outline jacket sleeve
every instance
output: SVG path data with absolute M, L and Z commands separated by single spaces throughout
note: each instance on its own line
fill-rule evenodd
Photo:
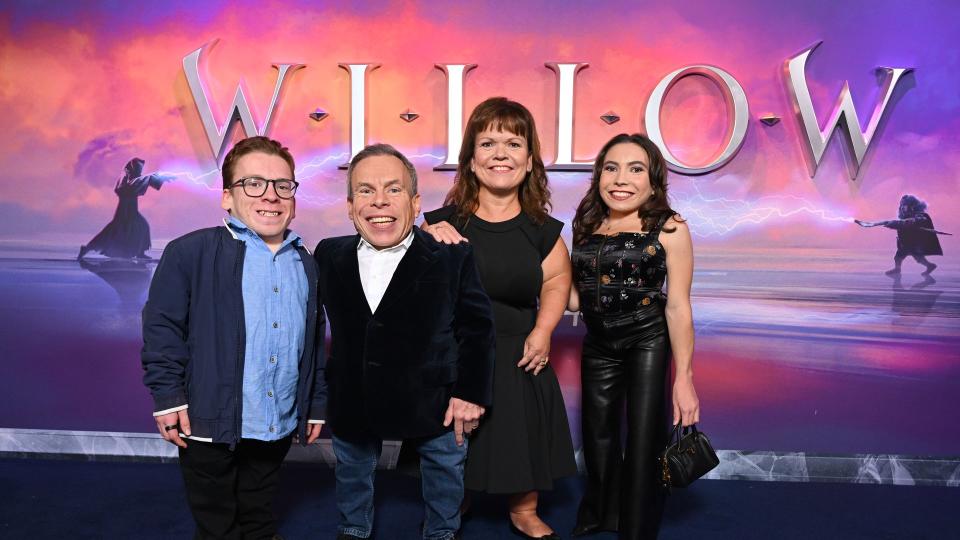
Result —
M 883 226 L 891 229 L 900 230 L 926 228 L 932 228 L 932 221 L 928 215 L 924 213 L 921 213 L 908 218 L 889 220 L 883 221 Z
M 444 221 L 450 222 L 455 216 L 457 207 L 454 205 L 448 205 L 432 211 L 426 212 L 423 215 L 425 224 L 432 225 Z
M 326 265 L 323 261 L 324 246 L 322 240 L 314 251 L 314 259 L 316 263 L 318 279 L 317 288 L 317 322 L 314 343 L 315 350 L 314 359 L 314 384 L 311 396 L 311 403 L 309 415 L 309 420 L 326 420 L 328 390 L 325 375 L 326 362 L 327 358 L 326 351 L 326 322 L 323 295 L 325 285 Z
M 326 323 L 325 314 L 322 303 L 318 300 L 317 326 L 316 331 L 314 365 L 314 384 L 311 401 L 309 420 L 326 420 L 327 412 L 327 402 L 328 390 L 325 376 L 326 358 L 325 338 L 326 330 Z
M 452 396 L 484 407 L 492 403 L 492 392 L 495 339 L 495 333 L 491 303 L 488 296 L 482 286 L 475 261 L 472 247 L 467 244 L 458 244 L 467 252 L 461 261 L 459 285 L 454 315 L 454 329 L 458 344 L 458 362 L 457 379 L 452 392 Z
M 189 274 L 182 266 L 179 244 L 173 243 L 166 248 L 156 269 L 142 314 L 143 334 L 143 347 L 141 353 L 141 361 L 144 372 L 143 381 L 150 391 L 154 400 L 154 411 L 161 411 L 187 404 L 186 385 L 186 375 L 187 365 L 190 360 L 187 343 L 188 335 L 188 318 L 191 290 L 191 282 Z

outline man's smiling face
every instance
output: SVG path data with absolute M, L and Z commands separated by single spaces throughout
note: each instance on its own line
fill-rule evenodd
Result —
M 401 160 L 391 155 L 375 155 L 363 159 L 352 168 L 351 185 L 352 198 L 347 200 L 348 214 L 358 232 L 366 241 L 377 249 L 384 249 L 398 245 L 411 231 L 415 219 L 420 211 L 420 196 L 413 194 L 412 179 Z
M 284 199 L 277 195 L 275 185 L 271 183 L 261 197 L 249 197 L 240 185 L 223 190 L 222 207 L 260 236 L 263 241 L 269 245 L 282 243 L 284 234 L 295 215 L 295 198 Z M 235 164 L 232 183 L 244 178 L 257 177 L 268 179 L 293 179 L 293 172 L 287 162 L 281 156 L 259 152 L 251 152 L 240 157 Z

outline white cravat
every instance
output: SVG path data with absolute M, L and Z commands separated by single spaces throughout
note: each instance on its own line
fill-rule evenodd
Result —
M 372 312 L 376 311 L 399 263 L 413 240 L 413 234 L 412 230 L 407 237 L 396 246 L 379 250 L 361 238 L 357 248 L 357 255 L 360 279 L 365 296 Z

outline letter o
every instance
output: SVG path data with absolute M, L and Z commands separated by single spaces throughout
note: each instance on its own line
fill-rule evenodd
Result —
M 749 109 L 746 95 L 742 87 L 734 77 L 720 68 L 708 65 L 695 65 L 679 69 L 669 74 L 660 81 L 649 98 L 645 112 L 645 125 L 648 136 L 661 149 L 671 171 L 687 175 L 702 175 L 718 169 L 730 161 L 740 149 L 744 141 L 749 121 Z M 733 114 L 727 115 L 732 118 L 733 124 L 729 131 L 729 140 L 720 155 L 710 163 L 700 167 L 691 167 L 682 163 L 672 154 L 664 141 L 660 123 L 660 115 L 663 99 L 672 87 L 683 78 L 692 75 L 702 75 L 714 82 L 724 91 L 728 111 L 732 109 Z

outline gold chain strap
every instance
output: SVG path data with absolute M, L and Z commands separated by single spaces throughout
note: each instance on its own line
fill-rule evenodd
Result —
M 671 483 L 671 478 L 667 457 L 662 455 L 660 459 L 662 467 L 662 482 L 665 487 L 670 487 Z

